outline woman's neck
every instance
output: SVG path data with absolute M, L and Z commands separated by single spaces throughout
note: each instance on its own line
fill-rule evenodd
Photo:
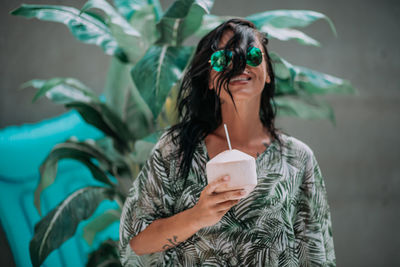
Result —
M 225 139 L 225 132 L 223 124 L 226 123 L 231 143 L 234 146 L 250 146 L 254 143 L 258 143 L 261 138 L 269 143 L 270 143 L 268 130 L 266 130 L 261 121 L 259 115 L 260 102 L 258 98 L 254 98 L 253 101 L 244 102 L 236 101 L 237 112 L 235 109 L 232 102 L 228 103 L 222 103 L 221 107 L 222 119 L 222 123 L 213 134 Z

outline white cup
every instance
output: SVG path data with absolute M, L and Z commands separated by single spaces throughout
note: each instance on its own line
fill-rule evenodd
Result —
M 256 165 L 255 158 L 241 151 L 234 149 L 230 150 L 227 150 L 220 153 L 209 161 L 207 162 L 206 166 L 206 170 L 208 183 L 210 183 L 217 179 L 226 175 L 230 175 L 230 179 L 226 186 L 221 186 L 216 189 L 215 192 L 221 192 L 239 189 L 243 189 L 247 192 L 241 197 L 246 197 L 254 189 L 257 184 L 257 180 Z

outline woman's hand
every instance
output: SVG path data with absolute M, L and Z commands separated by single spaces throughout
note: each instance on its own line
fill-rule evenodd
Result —
M 217 193 L 215 191 L 218 187 L 222 186 L 226 186 L 229 180 L 229 176 L 225 176 L 218 179 L 207 185 L 201 193 L 199 200 L 195 206 L 191 209 L 192 211 L 194 224 L 195 224 L 200 228 L 213 225 L 220 221 L 226 212 L 233 206 L 238 203 L 245 193 L 245 190 L 241 190 L 241 189 Z
M 211 226 L 219 222 L 225 213 L 243 197 L 242 190 L 234 190 L 217 193 L 214 191 L 219 187 L 226 186 L 229 179 L 224 180 L 223 177 L 211 183 L 202 191 L 198 202 L 194 207 L 187 209 L 168 218 L 163 218 L 153 221 L 150 225 L 137 235 L 130 240 L 130 245 L 133 251 L 138 255 L 142 255 L 162 251 L 175 246 L 181 242 L 183 242 L 189 238 L 202 228 L 207 226 Z

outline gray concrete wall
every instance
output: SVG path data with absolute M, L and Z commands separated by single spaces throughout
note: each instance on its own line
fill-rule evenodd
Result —
M 396 226 L 400 216 L 398 205 L 400 204 L 400 168 L 397 162 L 400 158 L 398 141 L 400 101 L 400 87 L 397 79 L 400 68 L 399 47 L 400 1 L 351 1 L 339 0 L 335 1 L 303 0 L 293 1 L 283 0 L 235 1 L 217 0 L 213 9 L 213 14 L 244 16 L 261 11 L 277 9 L 308 9 L 321 12 L 329 16 L 335 24 L 338 34 L 336 39 L 325 22 L 318 22 L 307 28 L 306 32 L 321 42 L 321 48 L 299 46 L 296 42 L 272 41 L 270 47 L 293 64 L 301 65 L 350 80 L 359 91 L 359 96 L 331 96 L 326 98 L 335 109 L 337 126 L 325 121 L 307 121 L 291 118 L 278 119 L 278 126 L 306 143 L 314 150 L 325 178 L 332 215 L 334 241 L 338 266 L 400 266 L 396 251 L 400 246 L 400 232 Z M 100 92 L 104 84 L 104 77 L 110 60 L 99 48 L 82 44 L 74 40 L 64 26 L 56 24 L 7 16 L 6 12 L 23 2 L 7 0 L 1 2 L 1 29 L 0 46 L 2 67 L 0 75 L 0 127 L 36 121 L 62 113 L 64 108 L 53 105 L 44 99 L 35 104 L 30 103 L 34 90 L 17 91 L 18 85 L 32 78 L 49 78 L 57 76 L 75 77 Z M 47 3 L 65 4 L 81 7 L 85 1 L 47 1 Z M 24 1 L 28 3 L 42 3 L 45 1 Z M 164 7 L 173 1 L 162 1 Z

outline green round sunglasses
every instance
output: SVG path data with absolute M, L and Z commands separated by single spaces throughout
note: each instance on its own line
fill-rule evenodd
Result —
M 218 72 L 222 71 L 227 67 L 228 67 L 232 60 L 232 51 L 228 50 L 218 50 L 212 54 L 210 59 L 209 62 L 214 70 Z M 246 60 L 246 64 L 250 66 L 255 67 L 261 64 L 263 57 L 264 53 L 258 48 L 252 46 L 247 49 Z

